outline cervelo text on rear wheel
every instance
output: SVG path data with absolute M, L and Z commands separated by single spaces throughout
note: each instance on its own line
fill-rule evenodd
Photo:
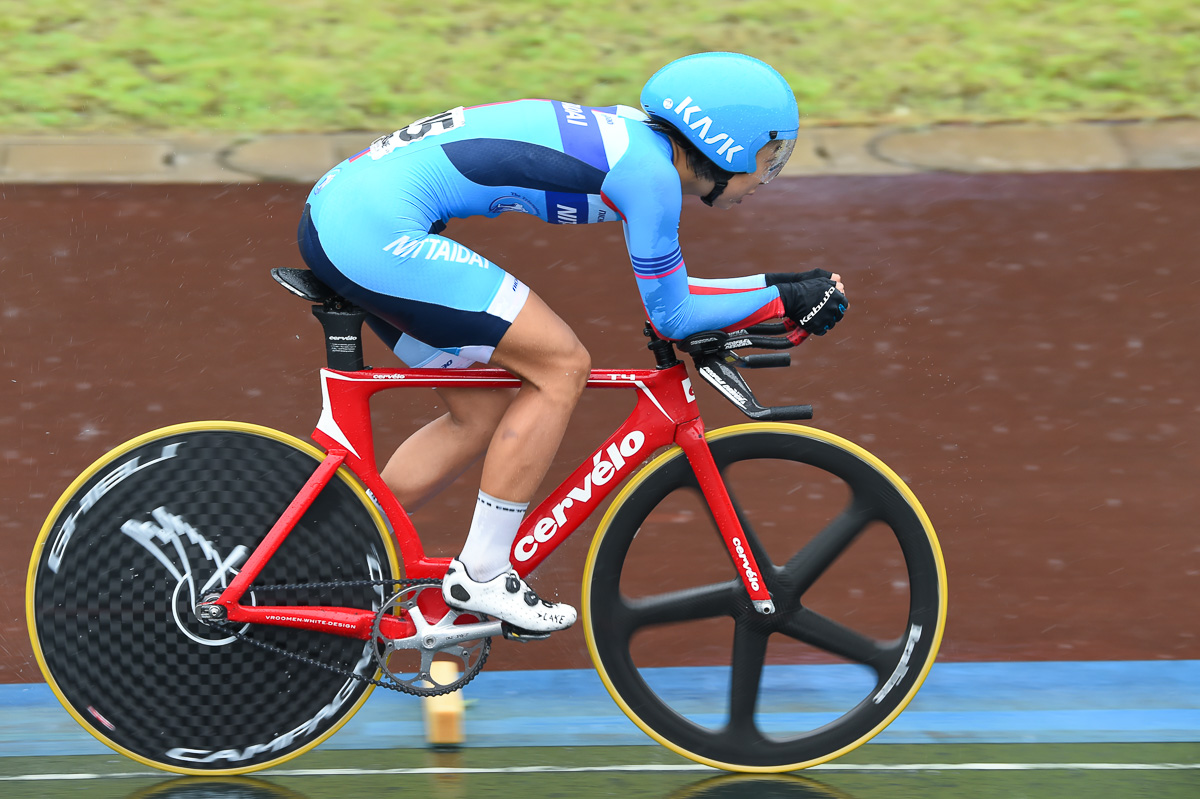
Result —
M 317 448 L 272 429 L 232 422 L 197 422 L 157 430 L 119 446 L 88 468 L 61 496 L 38 536 L 27 580 L 27 619 L 37 663 L 57 697 L 82 726 L 109 747 L 148 765 L 184 774 L 238 774 L 289 760 L 327 738 L 358 709 L 373 686 L 347 675 L 377 676 L 369 642 L 291 628 L 241 625 L 238 633 L 342 670 L 342 674 L 275 653 L 197 620 L 193 608 L 203 594 L 223 590 L 324 457 Z M 376 586 L 270 590 L 271 585 L 395 578 L 400 575 L 395 551 L 375 504 L 352 475 L 343 468 L 319 495 L 242 600 L 249 604 L 381 607 L 384 588 Z
M 824 431 L 786 423 L 736 425 L 706 435 L 744 528 L 744 545 L 753 553 L 775 603 L 775 614 L 756 612 L 720 538 L 683 451 L 675 447 L 655 459 L 622 490 L 600 524 L 586 562 L 583 592 L 583 620 L 590 653 L 602 680 L 620 707 L 642 730 L 668 748 L 701 763 L 734 771 L 778 773 L 819 764 L 856 748 L 886 727 L 913 698 L 937 654 L 946 615 L 946 576 L 940 549 L 930 521 L 909 488 L 884 464 L 858 446 Z

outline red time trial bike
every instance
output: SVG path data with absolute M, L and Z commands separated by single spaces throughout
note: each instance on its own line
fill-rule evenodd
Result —
M 76 720 L 106 745 L 147 765 L 187 774 L 236 774 L 273 766 L 303 753 L 333 734 L 378 686 L 425 697 L 460 689 L 484 667 L 493 639 L 529 636 L 498 621 L 447 608 L 439 587 L 450 559 L 427 553 L 412 523 L 376 472 L 369 403 L 376 393 L 403 387 L 518 387 L 519 380 L 499 369 L 440 370 L 363 368 L 360 334 L 364 314 L 302 270 L 276 269 L 275 279 L 310 302 L 324 329 L 329 367 L 319 370 L 323 408 L 310 444 L 262 426 L 227 422 L 190 422 L 149 432 L 108 452 L 76 479 L 55 504 L 37 540 L 28 574 L 27 619 L 37 660 L 53 692 Z M 536 568 L 624 483 L 594 535 L 583 573 L 582 621 L 592 662 L 619 708 L 652 739 L 697 762 L 737 771 L 784 771 L 815 765 L 851 750 L 878 734 L 913 698 L 935 659 L 946 617 L 946 573 L 933 527 L 911 490 L 887 466 L 857 445 L 822 430 L 783 422 L 811 417 L 810 406 L 762 407 L 738 368 L 787 365 L 788 352 L 740 355 L 742 348 L 788 349 L 804 334 L 780 324 L 733 332 L 707 332 L 673 343 L 648 333 L 655 369 L 593 370 L 587 388 L 631 391 L 637 398 L 628 419 L 526 517 L 510 556 L 522 577 Z M 706 432 L 687 369 L 676 352 L 691 357 L 697 375 L 754 420 Z M 431 674 L 434 658 L 455 660 L 457 677 L 444 685 Z

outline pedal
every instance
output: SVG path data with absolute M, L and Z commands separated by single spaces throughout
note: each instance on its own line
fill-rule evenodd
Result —
M 502 622 L 502 635 L 504 639 L 521 642 L 528 642 L 548 639 L 552 633 L 540 633 L 526 630 L 512 625 L 506 622 Z

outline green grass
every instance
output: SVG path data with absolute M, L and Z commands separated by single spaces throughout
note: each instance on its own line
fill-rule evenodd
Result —
M 778 67 L 795 89 L 806 124 L 1200 116 L 1200 3 L 1191 0 L 727 0 L 708 3 L 664 0 L 421 0 L 0 0 L 0 132 L 184 130 L 203 131 L 324 131 L 390 128 L 451 106 L 539 95 L 593 104 L 636 103 L 640 86 L 654 69 L 671 59 L 697 50 L 728 49 L 754 54 Z

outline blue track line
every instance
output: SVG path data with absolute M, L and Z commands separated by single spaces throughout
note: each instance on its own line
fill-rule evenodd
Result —
M 936 663 L 916 699 L 875 741 L 883 743 L 1029 743 L 1200 742 L 1200 661 L 1171 661 L 990 663 Z M 566 746 L 652 744 L 651 740 L 622 715 L 592 670 L 483 672 L 466 689 L 465 735 L 469 746 Z M 109 750 L 81 729 L 59 705 L 45 684 L 0 685 L 0 756 L 105 754 Z M 842 698 L 862 697 L 861 671 L 853 666 L 769 666 L 763 690 L 770 693 L 772 711 L 761 723 L 769 730 L 817 722 Z M 363 749 L 425 746 L 421 703 L 413 697 L 379 689 L 352 720 L 322 748 Z M 647 681 L 685 714 L 693 704 L 700 722 L 702 700 L 727 693 L 727 668 L 651 669 Z M 805 700 L 816 693 L 828 700 L 819 706 Z

